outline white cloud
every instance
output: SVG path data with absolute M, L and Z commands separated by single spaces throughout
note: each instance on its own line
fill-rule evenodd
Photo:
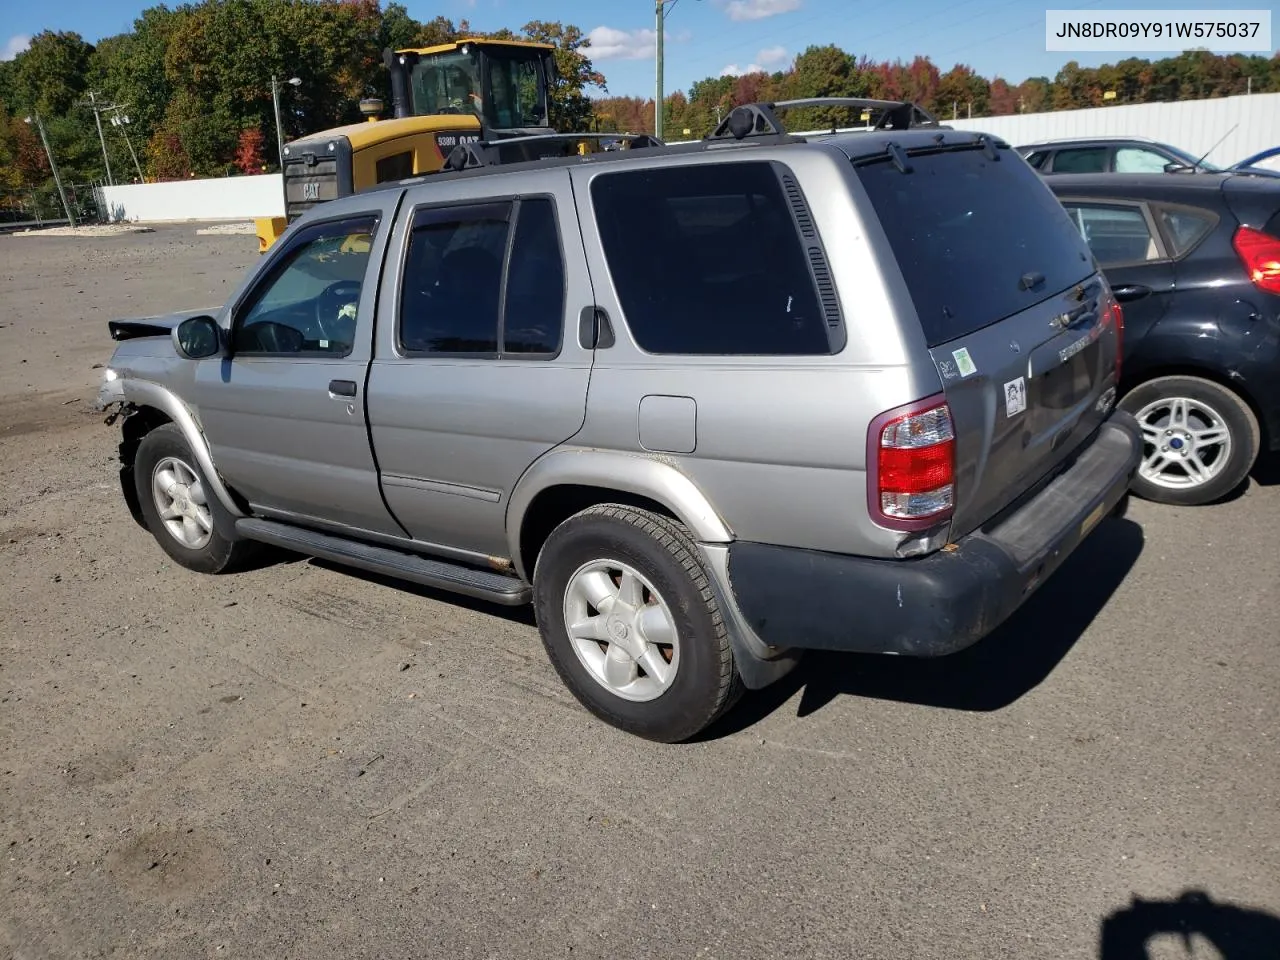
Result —
M 730 19 L 736 21 L 747 21 L 763 19 L 797 10 L 802 5 L 802 0 L 730 0 L 725 8 Z
M 770 73 L 770 67 L 776 67 L 786 60 L 788 54 L 786 48 L 780 45 L 763 49 L 758 52 L 754 62 L 749 63 L 744 69 L 736 64 L 729 64 L 720 71 L 720 76 L 740 76 L 755 73 Z
M 601 25 L 594 28 L 587 34 L 588 46 L 588 55 L 594 60 L 625 59 L 648 59 L 656 56 L 656 31 L 649 29 L 623 30 Z M 687 30 L 674 35 L 668 31 L 664 33 L 664 42 L 682 42 L 688 40 L 691 35 Z
M 32 39 L 30 35 L 18 34 L 9 38 L 0 49 L 0 61 L 8 61 L 13 59 L 28 48 Z
M 760 50 L 757 55 L 757 60 L 763 64 L 777 64 L 783 61 L 787 58 L 787 49 L 783 46 L 779 45 Z

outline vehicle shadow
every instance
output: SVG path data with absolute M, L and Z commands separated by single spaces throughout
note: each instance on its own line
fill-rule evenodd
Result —
M 1154 938 L 1170 934 L 1181 937 L 1188 956 L 1192 955 L 1192 935 L 1202 938 L 1212 944 L 1221 960 L 1276 960 L 1280 955 L 1280 917 L 1259 909 L 1215 901 L 1203 890 L 1185 890 L 1175 901 L 1151 901 L 1135 898 L 1129 907 L 1113 912 L 1102 922 L 1099 934 L 1098 960 L 1150 960 L 1148 945 Z M 1167 950 L 1160 956 L 1171 956 Z
M 1280 453 L 1269 453 L 1261 455 L 1256 462 L 1251 475 L 1254 482 L 1260 486 L 1266 487 L 1280 485 Z
M 988 712 L 1002 709 L 1021 698 L 1048 677 L 1097 616 L 1142 553 L 1144 542 L 1141 526 L 1127 519 L 1106 519 L 1049 580 L 1008 620 L 976 645 L 947 657 L 926 659 L 865 654 L 809 652 L 790 675 L 764 690 L 748 693 L 737 707 L 711 727 L 698 739 L 716 739 L 744 730 L 773 713 L 802 689 L 796 716 L 803 717 L 815 713 L 841 695 L 886 700 L 971 712 Z

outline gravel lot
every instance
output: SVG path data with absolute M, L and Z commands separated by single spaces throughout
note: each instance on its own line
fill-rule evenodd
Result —
M 1272 464 L 1238 500 L 1199 511 L 1135 504 L 1127 520 L 1110 520 L 1010 624 L 971 651 L 941 662 L 818 656 L 779 688 L 749 698 L 704 742 L 670 748 L 632 739 L 592 721 L 557 682 L 529 616 L 379 581 L 295 557 L 235 577 L 204 577 L 178 569 L 127 515 L 113 472 L 117 434 L 87 409 L 110 348 L 106 320 L 219 302 L 257 255 L 252 236 L 197 236 L 189 225 L 112 238 L 0 237 L 0 392 L 6 409 L 0 443 L 0 956 L 16 958 L 356 957 L 845 958 L 1138 958 L 1124 938 L 1187 926 L 1192 957 L 1280 957 L 1280 614 L 1280 486 Z M 1180 938 L 1162 936 L 1151 956 L 1188 956 Z M 1175 903 L 1188 890 L 1212 900 Z

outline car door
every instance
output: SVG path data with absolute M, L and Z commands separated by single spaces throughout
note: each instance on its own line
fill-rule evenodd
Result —
M 1079 197 L 1061 197 L 1061 201 L 1080 230 L 1123 308 L 1125 329 L 1124 350 L 1127 359 L 1143 338 L 1166 313 L 1175 290 L 1175 273 L 1166 243 L 1147 204 L 1135 201 Z
M 367 432 L 364 392 L 378 273 L 390 211 L 375 201 L 367 211 L 333 217 L 301 229 L 276 251 L 229 309 L 229 356 L 199 362 L 192 394 L 219 473 L 260 513 L 281 519 L 404 535 L 382 502 Z
M 593 351 L 579 343 L 576 318 L 593 303 L 567 170 L 522 173 L 517 194 L 494 195 L 493 178 L 481 177 L 433 183 L 409 189 L 385 268 L 378 318 L 377 351 L 371 367 L 368 398 L 370 428 L 387 504 L 411 536 L 445 553 L 478 559 L 509 556 L 504 523 L 508 498 L 518 479 L 538 457 L 579 432 L 584 418 Z

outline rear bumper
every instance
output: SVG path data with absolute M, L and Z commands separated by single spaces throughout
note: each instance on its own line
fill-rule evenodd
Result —
M 1140 460 L 1142 447 L 1139 427 L 1130 415 L 1117 411 L 1073 464 L 1010 516 L 928 557 L 911 560 L 880 560 L 748 542 L 736 542 L 729 547 L 728 574 L 736 604 L 747 623 L 764 643 L 777 647 L 887 653 L 926 657 L 946 655 L 974 644 L 1006 619 L 1055 571 L 1101 519 L 1122 502 Z

